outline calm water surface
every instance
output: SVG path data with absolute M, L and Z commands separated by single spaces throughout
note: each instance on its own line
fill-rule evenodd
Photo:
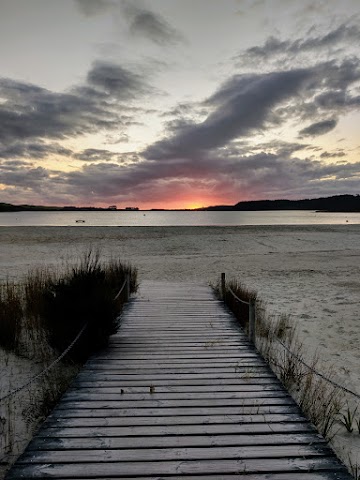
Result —
M 186 211 L 182 212 L 166 211 L 138 211 L 134 212 L 124 211 L 94 211 L 90 212 L 0 212 L 0 226 L 79 226 L 79 229 L 83 226 L 230 226 L 253 225 L 290 225 L 353 224 L 360 224 L 360 213 L 321 213 L 314 211 L 262 211 L 226 212 Z

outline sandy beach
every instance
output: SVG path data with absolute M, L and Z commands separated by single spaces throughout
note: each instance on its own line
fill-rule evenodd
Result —
M 309 358 L 318 354 L 322 368 L 334 367 L 337 381 L 360 394 L 360 225 L 323 226 L 253 226 L 231 227 L 0 227 L 0 249 L 1 279 L 21 281 L 21 277 L 30 268 L 42 265 L 60 266 L 77 258 L 87 248 L 100 248 L 103 258 L 118 257 L 139 268 L 139 279 L 154 280 L 194 281 L 204 283 L 215 283 L 223 271 L 230 278 L 236 278 L 249 287 L 257 290 L 260 298 L 265 302 L 268 312 L 276 314 L 290 314 L 293 322 L 297 325 L 299 334 Z M 343 440 L 360 450 L 359 435 L 347 438 L 345 433 Z
M 360 386 L 360 355 L 358 348 L 360 341 L 360 225 L 338 226 L 263 226 L 229 227 L 6 227 L 0 228 L 0 251 L 1 279 L 21 281 L 21 276 L 31 268 L 41 265 L 54 265 L 61 266 L 77 258 L 88 248 L 99 248 L 103 258 L 119 257 L 139 268 L 139 279 L 154 280 L 216 282 L 222 272 L 226 272 L 227 278 L 237 278 L 249 287 L 257 290 L 270 312 L 290 314 L 297 325 L 303 340 L 312 352 L 317 351 L 322 361 L 329 364 L 336 363 L 339 375 L 350 384 Z

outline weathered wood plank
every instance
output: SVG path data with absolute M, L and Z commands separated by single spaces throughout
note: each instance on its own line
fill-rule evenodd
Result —
M 117 400 L 90 400 L 66 402 L 61 401 L 56 408 L 56 410 L 74 408 L 84 409 L 89 408 L 116 409 L 120 410 L 130 408 L 136 410 L 140 408 L 149 408 L 160 407 L 163 409 L 184 407 L 182 408 L 202 407 L 206 408 L 219 407 L 230 408 L 234 406 L 240 408 L 252 408 L 284 406 L 293 406 L 298 409 L 293 400 L 289 395 L 284 396 L 271 396 L 255 398 L 247 397 L 241 399 L 237 398 L 223 398 L 219 399 L 210 397 L 206 399 L 206 405 L 203 398 L 195 399 L 162 399 L 157 397 L 144 400 L 134 399 L 132 395 L 130 401 L 125 395 Z
M 258 371 L 251 369 L 246 369 L 242 371 L 234 371 L 234 369 L 230 372 L 211 373 L 205 372 L 189 373 L 167 374 L 162 372 L 160 368 L 157 373 L 153 373 L 149 374 L 141 372 L 136 373 L 115 373 L 111 374 L 97 373 L 89 373 L 86 370 L 79 374 L 76 380 L 75 384 L 78 382 L 95 382 L 100 381 L 105 382 L 112 381 L 149 381 L 153 380 L 160 381 L 175 380 L 179 381 L 186 380 L 213 380 L 236 379 L 261 378 L 274 380 L 274 375 L 264 368 Z
M 81 478 L 101 478 L 108 476 L 119 475 L 119 468 L 123 476 L 142 476 L 146 471 L 147 475 L 196 474 L 235 474 L 239 475 L 253 473 L 297 472 L 301 471 L 310 472 L 336 470 L 343 471 L 343 467 L 337 459 L 330 457 L 311 458 L 251 459 L 227 460 L 220 459 L 214 460 L 178 461 L 136 462 L 122 462 L 92 463 L 52 464 L 18 465 L 16 469 L 17 475 L 27 478 L 69 478 L 73 480 L 74 476 Z M 346 477 L 344 472 L 343 479 L 351 479 L 350 475 Z M 14 475 L 8 478 L 13 479 Z
M 211 460 L 220 459 L 256 459 L 275 458 L 298 457 L 308 457 L 331 456 L 331 451 L 327 445 L 322 443 L 315 445 L 271 445 L 261 446 L 255 445 L 249 446 L 194 448 L 175 448 L 157 449 L 153 448 L 141 449 L 125 449 L 121 450 L 117 449 L 101 449 L 93 451 L 83 450 L 47 451 L 37 452 L 35 456 L 33 452 L 28 452 L 20 458 L 18 464 L 23 464 L 30 463 L 34 464 L 43 463 L 91 463 L 96 462 L 100 463 L 111 462 L 140 462 L 157 461 L 180 460 L 200 460 L 207 459 Z
M 159 394 L 164 393 L 190 393 L 195 394 L 201 392 L 207 392 L 211 394 L 218 392 L 224 393 L 227 392 L 247 392 L 270 391 L 281 391 L 282 389 L 281 384 L 255 384 L 251 385 L 247 384 L 221 385 L 183 385 L 165 386 L 161 385 L 154 388 L 150 385 L 130 386 L 124 385 L 123 390 L 127 393 L 143 393 L 147 392 L 151 395 L 155 392 Z M 122 387 L 98 387 L 97 390 L 79 385 L 75 388 L 81 394 L 87 393 L 92 394 L 96 393 L 101 394 L 122 394 L 125 392 L 121 392 Z
M 226 424 L 194 425 L 166 425 L 110 427 L 78 427 L 74 428 L 68 427 L 60 428 L 46 425 L 39 431 L 38 436 L 43 437 L 91 437 L 96 436 L 100 437 L 115 436 L 156 436 L 177 435 L 234 434 L 243 435 L 254 434 L 252 435 L 275 433 L 307 433 L 314 432 L 314 428 L 309 423 L 299 422 L 274 423 L 270 424 L 264 423 L 253 423 L 240 424 L 230 423 Z
M 218 369 L 206 368 L 199 369 L 189 368 L 178 369 L 177 372 L 173 372 L 172 369 L 163 369 L 159 368 L 155 369 L 123 369 L 115 371 L 111 369 L 109 372 L 103 371 L 91 371 L 84 369 L 79 375 L 79 379 L 87 379 L 91 378 L 95 380 L 100 379 L 118 379 L 122 378 L 127 379 L 145 378 L 150 379 L 152 378 L 165 379 L 169 377 L 178 378 L 194 378 L 202 376 L 215 379 L 223 374 L 226 379 L 226 376 L 238 378 L 242 375 L 253 374 L 264 378 L 273 376 L 263 365 L 262 367 L 246 368 L 241 367 L 235 368 L 216 368 Z
M 92 418 L 99 417 L 110 418 L 113 416 L 117 418 L 128 417 L 153 417 L 197 415 L 225 415 L 230 416 L 234 415 L 273 414 L 292 414 L 299 413 L 298 407 L 291 405 L 281 405 L 279 406 L 269 405 L 225 407 L 221 406 L 215 407 L 192 407 L 166 408 L 162 407 L 158 408 L 135 408 L 135 405 L 128 408 L 119 408 L 119 403 L 117 403 L 117 408 L 110 409 L 108 408 L 75 408 L 58 409 L 48 418 L 52 420 L 56 418 Z
M 128 449 L 167 448 L 195 447 L 246 446 L 289 445 L 302 445 L 323 444 L 327 442 L 319 435 L 315 433 L 287 433 L 279 434 L 269 433 L 271 434 L 245 435 L 192 435 L 188 436 L 182 435 L 167 436 L 131 437 L 87 437 L 75 438 L 67 437 L 63 438 L 59 437 L 48 437 L 44 438 L 36 437 L 29 446 L 28 450 L 42 450 L 69 450 L 73 449 L 77 450 L 82 449 L 86 450 L 109 449 Z
M 89 417 L 75 418 L 51 417 L 45 422 L 45 426 L 57 428 L 98 427 L 133 427 L 137 426 L 178 425 L 215 425 L 220 424 L 222 425 L 235 423 L 238 424 L 268 424 L 284 422 L 306 422 L 306 418 L 298 413 L 274 414 L 254 414 L 248 414 L 201 415 L 161 416 L 149 416 L 117 417 L 113 416 L 105 417 Z
M 156 391 L 150 394 L 149 391 L 145 394 L 136 393 L 132 393 L 125 389 L 122 393 L 120 389 L 117 394 L 88 392 L 83 390 L 76 390 L 69 391 L 63 395 L 62 400 L 64 402 L 68 401 L 91 400 L 102 400 L 106 401 L 117 400 L 129 400 L 133 401 L 140 400 L 172 400 L 176 399 L 187 400 L 196 400 L 203 399 L 203 404 L 207 406 L 207 399 L 211 400 L 214 399 L 237 399 L 240 403 L 244 399 L 250 399 L 253 401 L 264 398 L 275 397 L 279 398 L 284 397 L 289 398 L 289 394 L 282 390 L 274 391 L 257 390 L 252 391 L 230 392 L 196 392 L 198 393 L 176 392 L 160 393 Z
M 268 385 L 269 386 L 273 386 L 279 382 L 271 377 L 251 376 L 252 377 L 246 376 L 241 377 L 239 374 L 239 377 L 231 377 L 223 379 L 215 378 L 206 379 L 201 378 L 183 379 L 170 379 L 140 378 L 136 380 L 129 380 L 125 378 L 121 378 L 117 380 L 103 380 L 79 379 L 72 385 L 77 388 L 106 389 L 130 387 L 149 387 L 149 385 L 156 387 L 168 387 L 177 386 L 182 387 L 193 386 L 195 387 L 210 386 L 212 391 L 220 386 L 228 387 L 229 385 L 234 386 L 255 385 L 256 387 Z M 222 391 L 226 391 L 226 387 L 224 390 L 221 388 Z

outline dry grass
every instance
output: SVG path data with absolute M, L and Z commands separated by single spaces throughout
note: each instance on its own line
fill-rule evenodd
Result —
M 256 291 L 250 290 L 240 283 L 232 281 L 227 284 L 235 294 L 243 300 L 256 299 L 256 346 L 281 381 L 297 402 L 303 412 L 326 438 L 330 439 L 334 433 L 334 428 L 343 405 L 340 391 L 314 373 L 318 362 L 316 358 L 311 362 L 309 370 L 302 362 L 304 350 L 303 344 L 299 341 L 294 327 L 289 316 L 285 315 L 275 316 L 268 315 L 262 302 L 258 299 Z M 248 318 L 248 311 L 243 304 L 239 304 L 227 288 L 225 298 L 225 302 L 239 320 L 241 325 L 247 330 Z M 219 297 L 221 289 L 219 284 L 213 288 Z M 331 376 L 331 372 L 322 372 L 327 376 Z
M 44 359 L 51 355 L 49 348 L 60 352 L 68 346 L 84 324 L 88 324 L 84 334 L 70 355 L 73 360 L 84 361 L 92 352 L 105 345 L 110 335 L 116 332 L 119 326 L 119 314 L 125 299 L 125 292 L 114 302 L 116 294 L 128 275 L 130 279 L 130 291 L 134 292 L 137 287 L 137 270 L 117 260 L 101 263 L 99 252 L 89 250 L 73 265 L 68 265 L 62 273 L 43 268 L 31 271 L 20 285 L 8 283 L 0 287 L 0 347 L 29 358 Z
M 0 286 L 0 347 L 6 350 L 12 351 L 16 349 L 18 344 L 21 327 L 21 320 L 23 316 L 23 308 L 21 298 L 21 294 L 17 286 L 8 282 Z

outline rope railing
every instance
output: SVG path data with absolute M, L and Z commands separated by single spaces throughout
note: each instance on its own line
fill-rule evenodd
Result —
M 289 354 L 295 358 L 303 365 L 309 370 L 317 376 L 321 378 L 334 386 L 351 395 L 359 399 L 360 399 L 360 394 L 358 394 L 349 389 L 348 388 L 341 385 L 336 382 L 315 369 L 310 365 L 309 365 L 305 362 L 303 360 L 300 356 L 291 351 L 290 348 L 285 345 L 277 336 L 274 337 L 277 341 Z
M 86 328 L 88 324 L 87 322 L 81 329 L 78 333 L 74 339 L 66 349 L 52 362 L 43 370 L 39 373 L 30 378 L 24 385 L 13 390 L 6 395 L 0 398 L 0 402 L 1 402 L 14 395 L 18 393 L 27 387 L 35 381 L 43 376 L 48 372 L 58 363 L 62 360 L 65 356 L 73 347 L 79 339 Z
M 250 308 L 252 305 L 255 307 L 255 301 L 251 300 L 247 302 L 238 297 L 229 286 L 226 285 L 225 276 L 224 272 L 221 275 L 221 284 L 222 296 L 225 303 L 226 297 L 226 292 L 229 291 L 236 300 L 244 304 L 249 305 L 249 336 L 251 341 L 255 344 L 255 335 L 256 319 L 255 308 Z M 359 394 L 336 382 L 330 378 L 318 371 L 310 365 L 305 362 L 300 356 L 291 351 L 291 349 L 282 342 L 278 337 L 274 336 L 275 340 L 293 357 L 295 358 L 310 371 L 315 375 L 321 378 L 335 387 L 340 389 L 345 392 L 359 399 L 360 399 L 360 394 Z M 251 330 L 250 324 L 253 323 L 252 336 L 250 332 Z M 254 311 L 251 313 L 252 317 L 250 320 L 250 311 L 252 310 Z
M 15 395 L 30 385 L 35 381 L 43 376 L 47 373 L 66 356 L 68 352 L 72 349 L 79 339 L 85 330 L 88 325 L 87 321 L 82 327 L 71 343 L 68 346 L 54 361 L 50 363 L 47 367 L 37 374 L 33 376 L 23 385 L 13 390 L 2 397 L 0 397 L 0 403 L 9 398 Z M 128 273 L 117 295 L 112 299 L 115 301 L 119 298 L 126 287 L 126 301 L 128 301 L 130 294 L 130 277 Z
M 250 302 L 243 300 L 237 296 L 229 286 L 228 285 L 227 289 L 233 296 L 236 300 L 244 304 L 249 305 L 250 305 Z
M 233 296 L 236 300 L 243 304 L 248 305 L 249 309 L 248 318 L 248 330 L 249 338 L 251 342 L 255 343 L 255 339 L 256 331 L 255 333 L 256 323 L 256 314 L 255 309 L 256 307 L 254 299 L 250 298 L 248 302 L 238 297 L 229 286 L 226 285 L 226 278 L 225 273 L 221 273 L 221 288 L 222 296 L 224 303 L 226 300 L 226 292 L 229 291 Z
M 122 286 L 117 294 L 114 298 L 114 301 L 116 301 L 121 295 L 125 288 L 126 286 L 126 301 L 129 299 L 130 295 L 130 278 L 129 274 L 127 274 Z

